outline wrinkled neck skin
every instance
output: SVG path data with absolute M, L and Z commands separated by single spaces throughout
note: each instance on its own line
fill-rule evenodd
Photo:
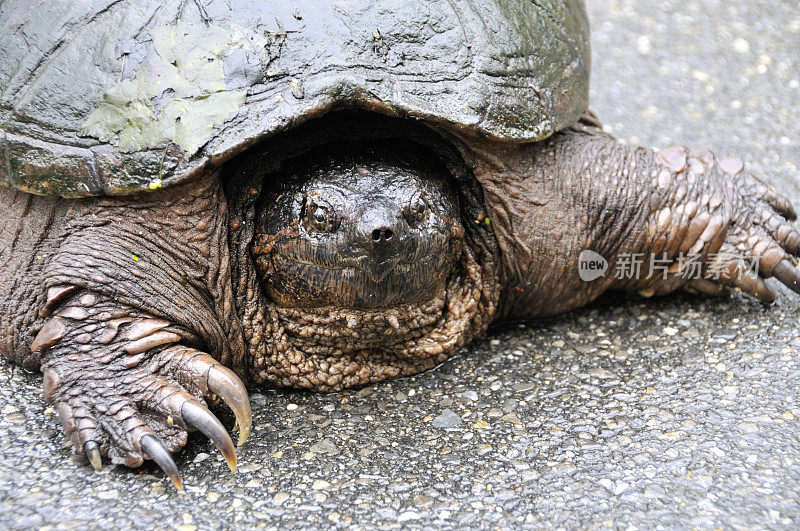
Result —
M 484 217 L 482 199 L 475 183 L 463 175 L 454 177 L 446 162 L 428 165 L 431 148 L 411 143 L 404 148 L 408 154 L 387 161 L 362 142 L 357 151 L 370 154 L 366 160 L 338 159 L 329 164 L 304 152 L 301 165 L 291 161 L 276 164 L 269 155 L 255 155 L 222 172 L 232 218 L 230 238 L 233 283 L 247 350 L 245 372 L 253 383 L 333 391 L 424 371 L 437 366 L 485 331 L 495 315 L 500 289 L 495 274 L 496 245 L 489 227 L 476 222 Z M 431 177 L 418 182 L 405 174 L 414 149 L 429 151 L 410 165 Z M 417 219 L 418 197 L 427 197 L 427 211 Z M 314 218 L 314 201 L 325 206 L 326 217 Z M 336 145 L 322 156 L 333 157 L 345 148 Z M 331 232 L 331 212 L 338 212 L 336 231 Z M 382 242 L 389 233 L 394 247 Z

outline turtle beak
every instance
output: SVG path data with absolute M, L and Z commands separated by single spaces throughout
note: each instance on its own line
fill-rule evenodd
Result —
M 362 262 L 359 268 L 364 272 L 371 281 L 378 283 L 382 281 L 391 271 L 395 269 L 400 260 L 397 256 L 396 258 L 381 262 L 376 262 L 368 258 Z
M 401 212 L 381 204 L 374 206 L 364 213 L 358 223 L 358 246 L 366 253 L 360 257 L 358 267 L 375 283 L 381 282 L 405 258 L 413 256 L 416 245 L 407 223 L 404 219 Z

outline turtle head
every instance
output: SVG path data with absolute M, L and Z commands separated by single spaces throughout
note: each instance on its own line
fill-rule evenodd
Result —
M 336 145 L 326 147 L 284 166 L 285 183 L 263 196 L 257 211 L 256 234 L 253 252 L 261 282 L 269 297 L 283 307 L 318 307 L 329 306 L 360 309 L 385 308 L 430 300 L 442 291 L 461 251 L 464 231 L 460 223 L 457 197 L 448 182 L 447 172 L 437 160 L 414 147 L 397 145 Z

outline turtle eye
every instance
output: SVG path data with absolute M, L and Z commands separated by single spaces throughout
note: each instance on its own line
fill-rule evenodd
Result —
M 428 213 L 429 208 L 425 199 L 420 196 L 416 196 L 410 203 L 406 209 L 406 218 L 409 224 L 414 225 L 424 220 Z
M 308 225 L 314 230 L 318 232 L 333 233 L 338 229 L 339 221 L 331 208 L 327 206 L 318 204 L 312 204 L 308 209 L 306 215 Z

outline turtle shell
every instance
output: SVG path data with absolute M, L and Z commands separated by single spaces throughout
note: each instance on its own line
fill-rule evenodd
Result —
M 0 183 L 32 193 L 70 197 L 131 194 L 183 181 L 209 165 L 218 165 L 265 138 L 336 108 L 360 108 L 395 116 L 418 118 L 464 134 L 490 136 L 503 141 L 527 142 L 542 139 L 575 121 L 588 106 L 589 33 L 583 0 L 442 0 L 378 2 L 362 0 L 320 2 L 316 0 L 55 0 L 33 7 L 28 0 L 0 1 Z

